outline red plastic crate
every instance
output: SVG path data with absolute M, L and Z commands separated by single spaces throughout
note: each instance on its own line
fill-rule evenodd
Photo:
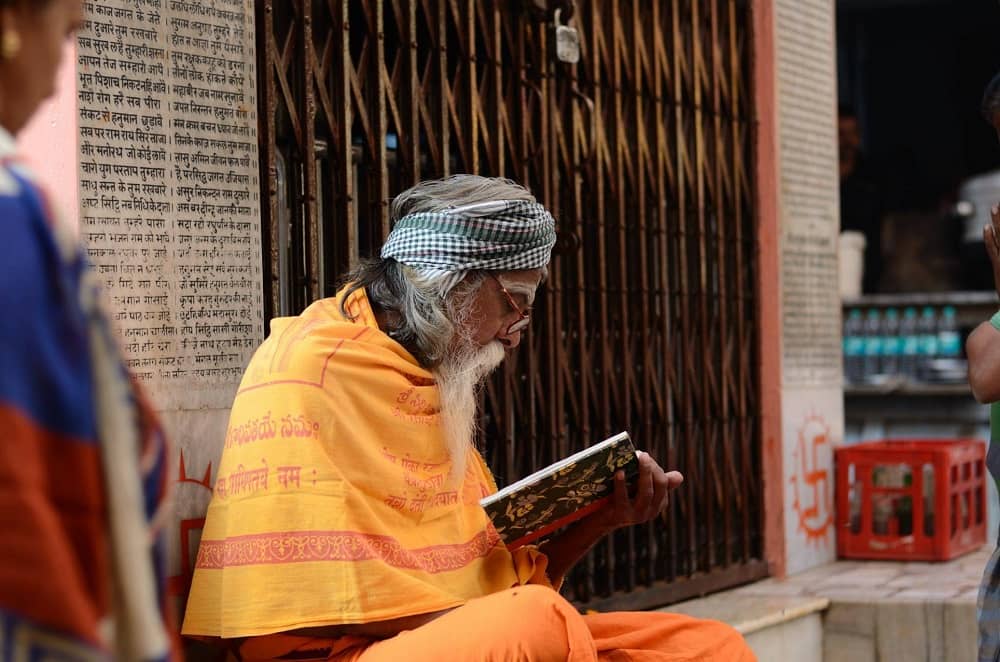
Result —
M 986 496 L 985 443 L 972 439 L 951 440 L 902 440 L 868 442 L 836 449 L 837 548 L 841 558 L 929 561 L 950 559 L 978 548 L 986 542 Z

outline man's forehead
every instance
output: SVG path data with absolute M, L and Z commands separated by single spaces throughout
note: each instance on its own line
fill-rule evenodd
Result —
M 506 285 L 525 286 L 533 288 L 537 288 L 544 279 L 546 272 L 544 269 L 530 269 L 526 270 L 518 270 L 504 271 L 497 274 L 501 281 Z
M 543 281 L 547 271 L 543 269 L 531 269 L 529 270 L 523 270 L 507 271 L 497 274 L 499 281 L 512 293 L 521 294 L 530 300 L 534 298 L 534 295 L 537 289 Z

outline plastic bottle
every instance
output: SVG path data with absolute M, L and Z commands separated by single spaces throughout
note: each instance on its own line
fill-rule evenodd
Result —
M 882 359 L 881 372 L 889 376 L 897 376 L 900 372 L 900 360 L 902 352 L 902 340 L 900 336 L 900 323 L 897 309 L 890 308 L 885 311 L 882 324 Z
M 869 308 L 864 324 L 863 380 L 871 381 L 881 372 L 882 332 L 879 310 Z
M 864 322 L 861 309 L 851 309 L 844 321 L 843 341 L 844 349 L 844 371 L 846 382 L 853 384 L 862 383 L 864 372 Z
M 961 339 L 958 330 L 955 307 L 947 306 L 942 311 L 942 315 L 938 319 L 938 356 L 942 358 L 956 358 L 960 356 L 961 352 Z
M 904 311 L 900 326 L 899 333 L 901 340 L 900 374 L 908 380 L 914 381 L 918 379 L 918 368 L 920 344 L 917 327 L 918 323 L 916 308 L 908 307 Z
M 923 310 L 918 321 L 919 344 L 918 373 L 919 378 L 924 381 L 933 381 L 933 367 L 932 363 L 938 353 L 937 317 L 933 308 L 927 305 Z

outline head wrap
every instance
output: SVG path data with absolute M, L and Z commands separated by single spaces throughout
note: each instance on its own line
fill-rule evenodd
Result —
M 428 276 L 445 276 L 442 282 L 442 294 L 446 294 L 472 270 L 504 271 L 541 268 L 547 266 L 556 238 L 554 218 L 541 204 L 525 200 L 502 200 L 474 204 L 442 211 L 409 214 L 398 220 L 381 251 L 381 258 L 391 258 Z

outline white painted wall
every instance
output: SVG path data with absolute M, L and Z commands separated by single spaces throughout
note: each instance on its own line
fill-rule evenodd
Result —
M 777 98 L 782 317 L 782 447 L 784 482 L 784 527 L 787 573 L 791 574 L 835 559 L 833 450 L 843 439 L 842 365 L 840 328 L 841 314 L 837 272 L 837 239 L 839 235 L 839 177 L 837 162 L 834 0 L 776 0 L 774 4 Z

